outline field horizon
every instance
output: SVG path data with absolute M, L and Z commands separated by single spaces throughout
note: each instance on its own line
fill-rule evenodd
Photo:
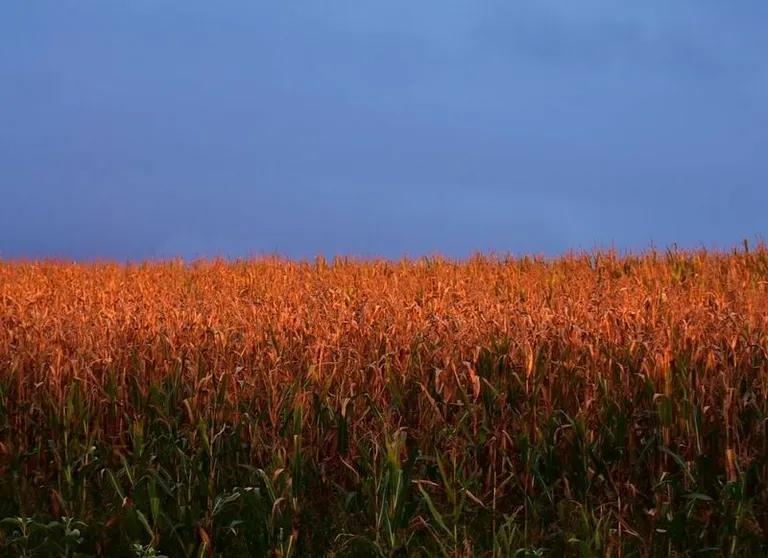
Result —
M 574 259 L 594 257 L 625 258 L 663 257 L 669 254 L 729 255 L 752 250 L 763 251 L 766 247 L 766 241 L 760 236 L 721 245 L 709 244 L 682 245 L 675 242 L 659 246 L 652 243 L 639 247 L 617 247 L 613 245 L 596 245 L 590 248 L 571 248 L 559 251 L 530 251 L 476 250 L 460 255 L 453 255 L 439 251 L 407 253 L 391 256 L 378 254 L 354 253 L 318 253 L 298 256 L 278 251 L 255 251 L 251 253 L 230 255 L 215 252 L 190 256 L 180 254 L 148 255 L 144 257 L 112 257 L 108 256 L 72 257 L 64 255 L 24 256 L 5 256 L 0 252 L 0 263 L 11 264 L 57 264 L 90 266 L 99 265 L 137 266 L 159 264 L 182 264 L 186 266 L 198 264 L 223 263 L 233 264 L 240 263 L 281 262 L 300 264 L 329 263 L 412 263 L 422 261 L 441 261 L 453 263 L 460 263 L 475 259 L 499 262 L 508 262 L 525 259 L 548 262 L 564 259 Z

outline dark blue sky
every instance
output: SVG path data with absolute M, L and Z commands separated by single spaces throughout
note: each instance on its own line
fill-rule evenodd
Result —
M 625 250 L 668 245 L 729 247 L 744 238 L 765 237 L 768 196 L 768 2 L 567 0 L 526 2 L 500 0 L 217 2 L 190 0 L 8 0 L 0 8 L 0 257 L 141 258 L 279 253 L 293 257 L 336 254 L 398 256 L 431 253 L 461 256 L 477 251 L 554 253 L 612 245 Z

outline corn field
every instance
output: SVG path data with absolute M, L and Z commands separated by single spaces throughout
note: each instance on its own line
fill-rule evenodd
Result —
M 596 252 L 549 259 L 484 257 L 464 259 L 290 261 L 278 259 L 135 264 L 0 261 L 0 556 L 206 557 L 211 556 L 766 556 L 768 545 L 768 247 L 746 245 L 734 251 L 650 251 L 637 255 Z

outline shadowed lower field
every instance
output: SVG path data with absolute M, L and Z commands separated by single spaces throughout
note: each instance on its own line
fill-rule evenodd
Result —
M 768 402 L 768 250 L 760 248 L 730 253 L 674 252 L 627 257 L 604 253 L 548 260 L 475 258 L 467 260 L 293 262 L 274 260 L 129 265 L 0 262 L 0 504 L 2 556 L 472 556 L 668 556 L 759 556 L 768 552 Z

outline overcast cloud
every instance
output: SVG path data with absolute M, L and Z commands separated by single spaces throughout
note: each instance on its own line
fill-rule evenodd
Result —
M 443 1 L 241 2 L 212 3 L 193 0 L 9 1 L 0 8 L 0 257 L 137 258 L 253 255 L 274 252 L 293 257 L 340 254 L 394 257 L 438 253 L 461 257 L 476 251 L 553 253 L 599 246 L 629 249 L 667 245 L 724 247 L 765 235 L 768 204 L 768 2 L 650 1 L 634 4 L 603 1 Z

